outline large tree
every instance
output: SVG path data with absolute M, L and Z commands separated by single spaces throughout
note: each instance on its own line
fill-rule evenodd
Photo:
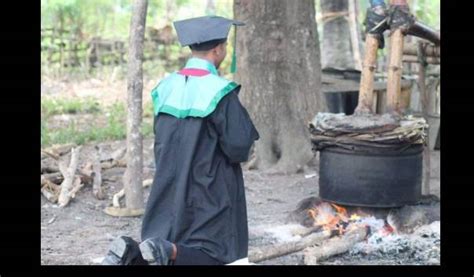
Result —
M 239 28 L 237 32 L 237 72 L 236 79 L 242 84 L 241 99 L 251 115 L 260 134 L 260 139 L 256 144 L 256 166 L 260 168 L 286 172 L 296 172 L 303 168 L 313 157 L 307 127 L 307 123 L 320 111 L 326 106 L 320 92 L 321 72 L 318 37 L 315 19 L 314 0 L 283 1 L 263 0 L 234 0 L 234 17 L 238 20 L 244 21 L 247 25 Z

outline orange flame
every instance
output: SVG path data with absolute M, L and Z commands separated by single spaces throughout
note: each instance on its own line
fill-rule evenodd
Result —
M 323 202 L 316 206 L 311 208 L 307 211 L 309 216 L 314 220 L 314 226 L 321 226 L 325 230 L 336 230 L 340 235 L 347 231 L 348 226 L 353 225 L 348 223 L 358 221 L 361 217 L 356 213 L 349 216 L 346 208 L 332 203 Z

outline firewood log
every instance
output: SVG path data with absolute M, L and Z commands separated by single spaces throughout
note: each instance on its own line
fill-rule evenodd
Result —
M 288 242 L 277 245 L 271 245 L 263 247 L 258 248 L 250 249 L 248 256 L 250 262 L 259 262 L 281 256 L 300 251 L 306 248 L 314 245 L 328 238 L 332 235 L 332 231 L 324 231 L 312 234 L 300 240 L 296 241 Z
M 309 247 L 304 251 L 304 263 L 307 265 L 317 265 L 319 261 L 323 260 L 335 255 L 344 253 L 348 251 L 357 243 L 364 240 L 368 234 L 370 228 L 366 226 L 358 226 L 353 229 L 344 234 L 344 235 L 332 238 L 323 243 L 319 246 Z
M 73 188 L 74 177 L 77 169 L 79 159 L 79 155 L 81 148 L 81 146 L 71 149 L 71 157 L 69 167 L 65 168 L 64 164 L 61 162 L 59 167 L 64 177 L 64 180 L 61 185 L 61 191 L 59 195 L 58 202 L 60 207 L 65 207 L 69 202 L 71 198 L 70 192 Z

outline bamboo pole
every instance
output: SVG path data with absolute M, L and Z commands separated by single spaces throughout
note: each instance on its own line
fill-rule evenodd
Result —
M 401 29 L 396 29 L 392 34 L 390 40 L 391 47 L 390 51 L 388 72 L 387 87 L 387 111 L 390 113 L 400 113 L 400 103 L 401 85 L 402 63 L 404 36 Z
M 376 36 L 371 34 L 366 34 L 365 50 L 365 54 L 363 63 L 362 67 L 360 87 L 359 92 L 359 98 L 358 105 L 355 112 L 356 114 L 369 112 L 373 114 L 374 90 L 373 92 L 374 84 L 374 77 L 376 66 L 377 52 L 379 45 L 378 40 Z

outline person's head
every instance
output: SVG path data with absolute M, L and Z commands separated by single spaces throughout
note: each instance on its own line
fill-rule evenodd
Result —
M 245 23 L 235 20 L 228 19 L 218 16 L 204 16 L 202 17 L 192 18 L 178 21 L 174 21 L 174 25 L 178 36 L 179 43 L 183 46 L 190 46 L 193 56 L 203 58 L 209 60 L 218 68 L 226 56 L 227 36 L 232 25 L 237 26 L 241 26 Z
M 191 45 L 189 46 L 191 50 L 194 57 L 202 58 L 211 61 L 218 69 L 222 62 L 225 58 L 227 53 L 227 39 L 220 39 L 216 40 L 212 40 L 204 43 Z

